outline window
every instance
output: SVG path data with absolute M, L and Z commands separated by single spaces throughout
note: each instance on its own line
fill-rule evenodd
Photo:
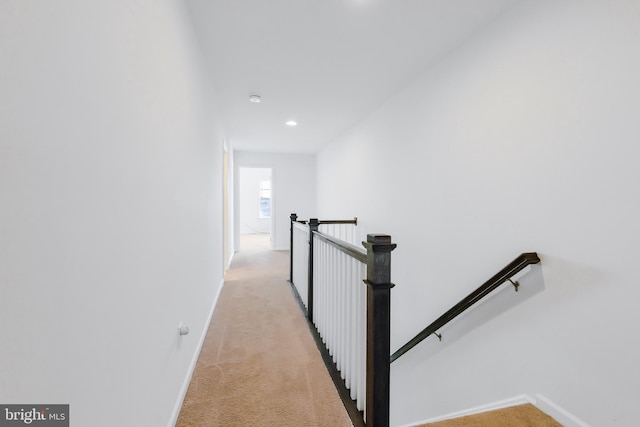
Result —
M 271 218 L 271 181 L 266 180 L 264 181 L 260 181 L 259 198 L 259 218 Z

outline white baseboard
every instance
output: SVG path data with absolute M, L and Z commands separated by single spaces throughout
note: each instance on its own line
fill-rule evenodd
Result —
M 491 403 L 474 407 L 464 410 L 451 413 L 441 416 L 424 420 L 401 426 L 402 427 L 414 427 L 419 425 L 467 416 L 524 404 L 532 404 L 547 414 L 566 427 L 589 427 L 589 425 L 540 394 L 537 394 L 535 398 L 527 395 L 521 395 Z
M 566 427 L 589 427 L 589 425 L 550 400 L 541 394 L 537 394 L 535 406 L 552 417 L 561 424 Z
M 200 337 L 188 369 L 188 371 L 180 391 L 179 396 L 171 415 L 168 425 L 168 427 L 174 427 L 176 423 L 186 395 L 189 386 L 206 336 L 210 325 L 215 308 L 216 308 L 219 296 L 224 285 L 224 278 L 220 284 L 209 313 L 207 321 Z
M 231 252 L 229 259 L 226 266 L 226 269 L 229 269 L 233 260 L 235 253 L 236 252 Z
M 416 422 L 402 426 L 400 427 L 413 427 L 418 425 L 436 422 L 476 414 L 523 404 L 534 403 L 530 397 L 525 395 L 521 395 L 488 404 L 474 407 L 464 410 L 451 413 L 441 416 Z

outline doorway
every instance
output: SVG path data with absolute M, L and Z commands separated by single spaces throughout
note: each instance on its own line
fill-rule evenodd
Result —
M 240 167 L 238 177 L 238 193 L 240 244 L 239 250 L 258 250 L 271 248 L 272 218 L 272 169 L 264 167 Z

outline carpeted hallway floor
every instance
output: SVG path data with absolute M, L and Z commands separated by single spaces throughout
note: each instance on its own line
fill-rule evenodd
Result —
M 235 254 L 232 264 L 225 277 L 225 282 L 176 426 L 180 427 L 231 426 L 309 426 L 328 427 L 351 426 L 351 422 L 335 389 L 288 284 L 289 264 L 287 251 L 272 251 L 268 249 L 268 235 L 244 235 L 241 244 L 241 251 Z

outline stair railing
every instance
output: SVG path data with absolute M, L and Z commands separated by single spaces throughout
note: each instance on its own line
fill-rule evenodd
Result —
M 540 263 L 537 253 L 523 253 L 487 281 L 434 321 L 404 345 L 391 355 L 390 362 L 394 361 L 431 335 L 435 335 L 441 340 L 441 336 L 437 331 L 504 283 L 509 282 L 513 285 L 516 292 L 520 284 L 512 279 L 515 275 L 529 265 Z
M 438 318 L 390 356 L 390 291 L 392 287 L 390 272 L 391 253 L 396 246 L 388 235 L 368 234 L 364 249 L 318 230 L 324 224 L 357 224 L 357 219 L 351 220 L 324 221 L 316 219 L 299 221 L 296 214 L 291 214 L 291 267 L 289 280 L 300 301 L 319 349 L 355 427 L 389 427 L 389 390 L 390 364 L 428 337 L 434 335 L 441 339 L 438 330 L 508 281 L 518 291 L 519 283 L 513 280 L 514 276 L 528 266 L 539 263 L 540 259 L 536 253 L 523 253 L 483 284 Z M 363 281 L 366 285 L 366 292 L 361 285 Z
M 393 286 L 390 275 L 390 264 L 391 252 L 396 246 L 388 235 L 369 234 L 363 249 L 319 230 L 322 225 L 357 224 L 357 219 L 324 221 L 313 218 L 308 221 L 298 221 L 296 213 L 290 216 L 291 224 L 291 255 L 290 281 L 299 297 L 320 350 L 355 426 L 389 427 L 390 323 L 390 291 Z M 306 276 L 302 267 L 306 263 Z

